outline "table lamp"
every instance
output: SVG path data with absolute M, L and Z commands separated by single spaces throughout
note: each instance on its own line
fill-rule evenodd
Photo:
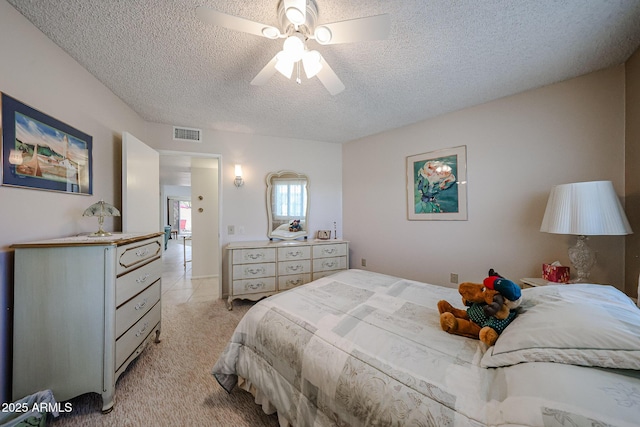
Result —
M 577 241 L 575 246 L 569 248 L 568 253 L 570 260 L 578 275 L 571 283 L 587 283 L 591 268 L 595 262 L 596 257 L 595 253 L 587 244 L 588 236 L 599 235 L 625 235 L 633 233 L 611 181 L 592 181 L 558 185 L 552 188 L 547 204 L 540 231 L 557 234 L 569 234 L 577 236 Z
M 116 216 L 120 216 L 120 211 L 112 205 L 101 200 L 93 204 L 84 211 L 83 216 L 98 216 L 99 231 L 90 234 L 90 236 L 95 236 L 102 237 L 111 235 L 111 233 L 103 230 L 104 217 Z

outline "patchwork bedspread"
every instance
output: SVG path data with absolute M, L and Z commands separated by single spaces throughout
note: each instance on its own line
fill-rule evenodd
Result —
M 303 426 L 351 425 L 356 426 L 509 426 L 513 425 L 542 426 L 574 425 L 631 426 L 640 422 L 640 371 L 606 369 L 545 362 L 523 363 L 497 368 L 483 368 L 480 362 L 486 350 L 479 341 L 447 334 L 440 329 L 437 302 L 443 298 L 462 309 L 457 290 L 359 270 L 349 270 L 267 298 L 253 306 L 238 325 L 227 347 L 214 366 L 213 375 L 229 393 L 239 382 L 259 395 L 264 407 L 276 409 L 282 423 Z

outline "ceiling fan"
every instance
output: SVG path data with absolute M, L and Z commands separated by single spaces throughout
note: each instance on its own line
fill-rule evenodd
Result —
M 388 14 L 384 14 L 325 24 L 317 25 L 318 11 L 315 0 L 279 0 L 277 11 L 280 28 L 252 21 L 213 10 L 201 5 L 195 10 L 199 19 L 206 23 L 271 39 L 285 38 L 283 47 L 252 80 L 250 84 L 259 86 L 265 84 L 277 71 L 289 79 L 296 68 L 296 82 L 300 85 L 300 66 L 301 62 L 307 78 L 317 77 L 329 92 L 334 96 L 344 90 L 345 86 L 318 51 L 309 49 L 307 45 L 311 39 L 321 45 L 387 39 L 390 27 L 390 19 Z

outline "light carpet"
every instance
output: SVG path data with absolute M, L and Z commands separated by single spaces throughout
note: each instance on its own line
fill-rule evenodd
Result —
M 86 394 L 72 400 L 73 410 L 69 413 L 61 413 L 58 418 L 51 419 L 48 425 L 57 426 L 195 426 L 278 426 L 277 414 L 266 415 L 250 394 L 237 388 L 229 395 L 219 385 L 210 372 L 218 356 L 222 352 L 236 325 L 253 303 L 235 300 L 233 311 L 228 311 L 222 300 L 174 305 L 164 304 L 162 314 L 161 343 L 155 344 L 152 340 L 143 353 L 129 367 L 116 383 L 116 398 L 113 411 L 108 414 L 101 414 L 102 399 L 98 394 Z

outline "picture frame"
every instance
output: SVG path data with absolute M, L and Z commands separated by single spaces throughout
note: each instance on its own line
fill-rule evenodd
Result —
M 7 186 L 85 195 L 93 195 L 92 168 L 92 137 L 78 130 L 1 92 L 0 103 L 0 131 L 2 146 L 2 185 Z
M 317 239 L 322 240 L 329 240 L 331 237 L 331 230 L 318 230 L 317 233 Z
M 406 157 L 407 195 L 407 208 L 408 220 L 467 220 L 467 191 L 466 146 L 459 146 L 410 156 Z

